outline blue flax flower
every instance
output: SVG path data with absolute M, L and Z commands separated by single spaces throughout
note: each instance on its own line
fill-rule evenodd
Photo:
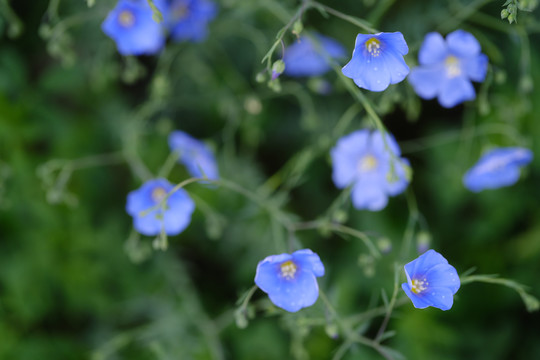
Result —
M 336 145 L 331 151 L 331 155 L 333 166 L 332 178 L 336 186 L 341 189 L 352 185 L 352 201 L 355 208 L 376 211 L 383 209 L 387 204 L 389 196 L 394 196 L 403 192 L 409 184 L 407 173 L 409 166 L 408 160 L 400 157 L 400 148 L 392 136 L 388 134 L 385 142 L 379 131 L 359 130 L 340 138 Z
M 180 189 L 173 193 L 166 201 L 165 208 L 160 207 L 155 209 L 146 214 L 142 215 L 142 213 L 159 204 L 166 195 L 173 189 L 173 185 L 164 179 L 155 179 L 146 182 L 140 188 L 129 193 L 127 199 L 126 209 L 127 213 L 133 217 L 134 228 L 143 235 L 154 236 L 159 234 L 163 228 L 167 235 L 176 235 L 182 232 L 189 224 L 191 220 L 191 216 L 195 208 L 195 204 L 184 189 Z
M 408 53 L 408 47 L 401 32 L 395 32 L 393 33 L 380 33 L 372 35 L 358 34 L 356 40 L 351 60 L 343 67 L 342 72 L 345 76 L 353 79 L 357 86 L 372 91 L 383 91 L 391 84 L 395 84 L 401 82 L 409 74 L 409 69 L 402 56 Z
M 207 38 L 207 24 L 217 15 L 217 6 L 213 2 L 206 0 L 171 0 L 169 10 L 166 18 L 166 22 L 171 33 L 171 37 L 176 41 L 185 41 L 200 42 Z
M 185 166 L 190 174 L 194 177 L 206 177 L 213 180 L 219 179 L 219 175 L 215 157 L 209 148 L 202 142 L 192 137 L 188 134 L 182 131 L 173 131 L 169 136 L 169 144 L 171 151 L 175 151 L 179 153 L 179 162 Z
M 465 101 L 475 99 L 475 91 L 471 81 L 482 82 L 487 74 L 488 59 L 486 55 L 481 53 L 480 45 L 473 35 L 463 30 L 457 30 L 447 35 L 446 40 L 437 32 L 427 33 L 419 52 L 419 62 L 420 66 L 412 70 L 409 79 L 416 93 L 423 99 L 430 99 L 437 97 L 439 102 L 443 107 L 450 108 Z
M 104 33 L 115 41 L 120 54 L 125 55 L 155 54 L 164 46 L 165 40 L 164 28 L 162 24 L 157 23 L 152 17 L 153 13 L 151 8 L 146 0 L 120 0 L 112 11 L 108 15 L 102 24 L 102 29 Z M 159 0 L 154 2 L 163 13 L 165 9 L 164 4 Z
M 325 269 L 318 255 L 309 249 L 303 249 L 290 254 L 286 253 L 282 254 L 269 256 L 259 262 L 256 271 L 255 282 L 258 287 L 269 295 L 270 300 L 277 306 L 291 312 L 296 312 L 302 308 L 312 306 L 316 301 L 319 294 L 318 284 L 316 278 L 324 275 Z
M 402 288 L 406 294 L 412 301 L 415 308 L 422 309 L 431 306 L 444 310 L 450 309 L 453 304 L 453 296 L 460 287 L 460 280 L 456 270 L 453 266 L 449 265 L 447 260 L 439 253 L 430 249 L 416 259 L 404 266 L 407 279 L 407 283 L 402 283 Z
M 285 64 L 285 74 L 295 77 L 312 76 L 322 75 L 331 69 L 331 60 L 345 57 L 346 53 L 345 48 L 334 39 L 318 34 L 313 36 L 302 36 L 294 43 L 285 49 L 283 60 Z
M 463 178 L 463 183 L 466 188 L 474 192 L 478 192 L 487 189 L 494 189 L 513 185 L 519 180 L 520 174 L 520 168 L 530 163 L 533 158 L 533 152 L 527 149 L 516 147 L 507 147 L 505 148 L 496 148 L 483 155 L 475 165 L 467 171 Z

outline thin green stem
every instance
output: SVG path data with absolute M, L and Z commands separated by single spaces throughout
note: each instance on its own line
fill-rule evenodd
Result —
M 375 258 L 380 258 L 380 252 L 370 239 L 366 234 L 362 232 L 344 225 L 335 223 L 329 223 L 328 225 L 329 229 L 350 235 L 359 239 L 362 240 L 365 245 L 371 253 Z
M 502 285 L 510 288 L 514 290 L 518 293 L 525 305 L 528 311 L 531 312 L 538 311 L 540 308 L 540 301 L 534 296 L 528 293 L 526 286 L 519 283 L 513 280 L 503 278 L 499 278 L 498 275 L 469 275 L 463 277 L 460 279 L 461 285 L 469 284 L 475 282 L 480 282 L 492 284 Z
M 469 3 L 465 6 L 459 6 L 459 10 L 454 14 L 447 17 L 447 20 L 443 22 L 437 27 L 437 31 L 444 33 L 454 29 L 458 28 L 460 24 L 473 15 L 477 12 L 477 10 L 492 0 L 476 0 Z
M 348 340 L 344 343 L 348 345 L 339 349 L 333 357 L 332 360 L 337 360 L 341 359 L 343 355 L 347 352 L 349 347 L 354 343 L 358 343 L 372 348 L 376 351 L 386 359 L 388 360 L 392 360 L 392 358 L 385 350 L 378 341 L 370 339 L 359 334 L 353 329 L 345 322 L 341 318 L 335 309 L 332 305 L 325 293 L 321 290 L 319 290 L 319 294 L 321 299 L 324 303 L 327 309 L 332 316 L 343 333 Z
M 261 63 L 267 62 L 267 69 L 271 69 L 272 63 L 272 56 L 278 46 L 282 45 L 283 38 L 286 33 L 295 22 L 300 19 L 305 10 L 309 7 L 307 2 L 303 2 L 295 14 L 289 21 L 278 33 L 275 41 L 268 52 L 266 53 L 261 61 Z
M 378 129 L 382 134 L 387 133 L 386 129 L 380 118 L 375 111 L 373 107 L 369 101 L 356 85 L 352 81 L 352 80 L 346 77 L 342 73 L 340 68 L 334 67 L 336 73 L 351 95 L 358 100 L 365 110 L 369 116 L 373 123 L 374 128 Z M 385 137 L 382 138 L 385 139 Z
M 401 247 L 400 260 L 405 263 L 409 255 L 410 249 L 411 251 L 412 240 L 414 236 L 414 230 L 419 218 L 419 211 L 418 211 L 416 199 L 412 190 L 413 189 L 408 188 L 406 192 L 406 196 L 407 202 L 409 209 L 409 216 L 406 228 L 403 236 L 402 249 Z
M 164 163 L 158 172 L 157 178 L 166 178 L 176 163 L 180 156 L 180 154 L 176 151 L 172 151 L 169 155 Z
M 325 5 L 320 3 L 316 1 L 309 1 L 312 7 L 319 9 L 319 10 L 337 17 L 350 23 L 368 32 L 373 33 L 378 33 L 379 31 L 373 27 L 372 27 L 370 23 L 364 20 L 345 14 Z
M 381 325 L 375 338 L 375 341 L 379 342 L 384 334 L 396 302 L 399 286 L 399 281 L 398 283 L 399 275 L 398 266 L 399 265 L 395 264 L 394 279 L 394 287 L 392 296 L 390 301 L 386 309 L 386 314 L 384 319 Z

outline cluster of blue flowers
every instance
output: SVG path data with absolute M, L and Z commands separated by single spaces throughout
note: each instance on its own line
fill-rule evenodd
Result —
M 416 93 L 423 99 L 430 99 L 437 97 L 440 104 L 448 108 L 475 98 L 475 91 L 471 81 L 482 82 L 486 76 L 488 65 L 488 57 L 481 52 L 481 46 L 473 35 L 463 30 L 457 30 L 447 35 L 446 40 L 439 34 L 434 32 L 427 34 L 420 49 L 418 58 L 420 66 L 411 71 L 403 58 L 409 49 L 401 32 L 357 35 L 351 60 L 342 69 L 342 73 L 353 80 L 358 87 L 377 92 L 387 89 L 390 84 L 396 84 L 404 80 L 407 76 Z M 331 69 L 331 63 L 344 57 L 344 47 L 333 39 L 318 34 L 311 37 L 303 36 L 294 44 L 286 48 L 283 60 L 285 64 L 284 73 L 291 76 L 319 76 Z
M 271 255 L 258 263 L 255 278 L 256 285 L 267 294 L 272 302 L 277 306 L 289 312 L 296 312 L 301 309 L 313 305 L 318 298 L 319 290 L 316 278 L 324 275 L 325 269 L 318 255 L 309 249 L 303 249 L 290 254 Z M 458 290 L 460 286 L 460 279 L 455 268 L 439 253 L 431 249 L 404 266 L 407 282 L 402 284 L 402 289 L 416 308 L 423 309 L 430 306 L 445 310 L 451 309 L 453 302 L 453 296 Z
M 116 6 L 108 15 L 102 24 L 102 31 L 115 41 L 120 55 L 148 55 L 157 53 L 163 48 L 168 32 L 174 41 L 186 41 L 199 42 L 205 39 L 207 35 L 207 25 L 217 14 L 217 6 L 208 0 L 154 0 L 154 4 L 164 20 L 158 23 L 155 19 L 154 13 L 147 0 L 119 0 Z
M 402 82 L 409 74 L 409 81 L 418 95 L 424 99 L 436 98 L 443 107 L 450 108 L 476 97 L 472 81 L 481 82 L 486 76 L 488 65 L 488 57 L 481 53 L 480 45 L 473 35 L 463 30 L 458 30 L 448 34 L 445 40 L 439 33 L 428 33 L 419 51 L 419 67 L 410 70 L 402 57 L 408 53 L 408 47 L 402 34 L 398 32 L 369 35 L 358 34 L 351 59 L 342 69 L 342 73 L 353 80 L 358 87 L 372 91 L 383 91 L 391 84 Z M 400 148 L 392 135 L 386 132 L 359 130 L 340 138 L 330 153 L 333 167 L 332 178 L 336 186 L 341 189 L 351 187 L 352 204 L 357 209 L 376 211 L 384 209 L 388 202 L 388 197 L 400 194 L 407 188 L 411 177 L 411 170 L 408 160 L 400 156 Z M 271 255 L 258 263 L 255 279 L 257 286 L 269 295 L 270 300 L 277 306 L 292 313 L 314 304 L 318 297 L 318 286 L 316 278 L 324 275 L 324 267 L 318 255 L 307 248 L 290 254 Z M 460 287 L 460 280 L 456 270 L 442 255 L 433 250 L 429 250 L 404 266 L 407 282 L 402 284 L 402 289 L 416 308 L 422 309 L 431 306 L 445 311 L 453 306 L 453 297 Z M 521 167 L 531 162 L 533 155 L 528 149 L 514 147 L 510 148 L 496 148 L 485 154 L 463 177 L 464 186 L 473 192 L 513 185 L 519 179 Z M 330 70 L 335 61 L 343 57 L 343 47 L 335 40 L 318 34 L 310 37 L 304 36 L 299 38 L 297 42 L 285 49 L 283 60 L 285 64 L 285 74 L 292 76 L 319 76 Z
M 357 86 L 367 90 L 379 92 L 408 78 L 416 93 L 423 99 L 437 98 L 442 107 L 449 108 L 476 97 L 472 81 L 480 82 L 484 80 L 488 67 L 488 57 L 481 53 L 480 45 L 473 35 L 463 30 L 457 30 L 444 37 L 435 32 L 427 34 L 419 51 L 419 66 L 410 70 L 403 57 L 410 51 L 401 32 L 357 35 L 352 57 L 342 69 L 343 75 L 352 79 Z M 330 152 L 332 163 L 332 180 L 338 189 L 351 188 L 352 205 L 359 210 L 380 211 L 386 207 L 389 197 L 403 193 L 411 181 L 411 168 L 408 160 L 402 157 L 398 143 L 389 132 L 365 130 L 358 130 L 339 139 Z M 152 8 L 146 0 L 120 0 L 102 24 L 103 31 L 116 41 L 119 52 L 124 55 L 154 54 L 164 46 L 168 34 L 176 41 L 201 41 L 207 37 L 207 25 L 216 15 L 217 7 L 209 0 L 154 0 L 154 4 L 164 17 L 161 23 L 154 21 Z M 289 312 L 296 312 L 315 303 L 319 295 L 317 278 L 324 275 L 325 269 L 319 256 L 310 249 L 302 249 L 289 254 L 270 255 L 258 263 L 254 280 L 256 285 L 267 294 L 275 305 Z M 133 217 L 133 226 L 141 234 L 151 236 L 160 234 L 177 235 L 189 225 L 195 204 L 186 191 L 175 187 L 165 179 L 152 179 L 127 195 L 126 212 Z M 430 306 L 445 310 L 452 308 L 454 295 L 460 287 L 460 280 L 456 270 L 442 255 L 433 250 L 429 250 L 404 266 L 407 282 L 402 284 L 402 289 L 416 308 L 422 309 Z M 473 192 L 513 185 L 519 180 L 521 168 L 532 161 L 533 153 L 525 148 L 511 147 L 493 149 L 484 155 L 463 177 L 463 185 Z M 285 49 L 283 60 L 285 74 L 294 77 L 323 75 L 345 57 L 345 48 L 334 39 L 318 34 L 302 35 L 294 44 Z M 219 173 L 213 153 L 205 144 L 181 131 L 173 131 L 169 137 L 169 147 L 191 176 L 209 180 L 219 180 Z

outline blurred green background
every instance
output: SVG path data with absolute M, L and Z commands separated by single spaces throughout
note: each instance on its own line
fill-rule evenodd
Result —
M 413 166 L 414 175 L 408 193 L 391 199 L 386 209 L 376 213 L 355 210 L 332 183 L 329 150 L 340 136 L 370 125 L 367 115 L 334 72 L 317 79 L 280 78 L 281 93 L 254 79 L 265 70 L 261 60 L 301 3 L 294 1 L 223 0 L 218 17 L 210 25 L 210 35 L 204 43 L 169 43 L 160 55 L 127 59 L 117 54 L 114 43 L 101 32 L 100 24 L 115 2 L 99 1 L 90 9 L 84 1 L 10 2 L 3 0 L 0 9 L 0 359 L 331 359 L 341 346 L 350 346 L 343 359 L 382 359 L 371 347 L 347 343 L 329 314 L 322 301 L 293 315 L 275 308 L 259 289 L 243 313 L 238 313 L 238 299 L 252 287 L 257 262 L 279 251 L 290 236 L 272 214 L 277 212 L 290 222 L 331 220 L 368 234 L 374 241 L 385 237 L 393 244 L 391 252 L 375 260 L 361 240 L 331 231 L 325 226 L 292 234 L 295 248 L 310 248 L 319 254 L 327 270 L 318 283 L 339 314 L 369 339 L 376 335 L 383 317 L 362 318 L 354 315 L 383 305 L 381 291 L 390 296 L 406 228 L 416 201 L 420 221 L 413 229 L 407 261 L 416 258 L 416 241 L 428 233 L 431 247 L 443 254 L 460 274 L 474 267 L 477 274 L 496 274 L 529 286 L 532 295 L 540 296 L 538 277 L 540 270 L 540 159 L 538 155 L 515 186 L 473 194 L 462 187 L 461 176 L 489 146 L 525 146 L 539 154 L 540 118 L 540 13 L 519 11 L 517 24 L 499 19 L 503 1 L 322 1 L 340 12 L 365 19 L 383 31 L 402 31 L 411 49 L 405 60 L 413 67 L 423 36 L 432 30 L 445 34 L 460 27 L 475 34 L 491 61 L 487 81 L 477 85 L 478 100 L 447 110 L 434 101 L 420 101 L 406 81 L 380 93 L 365 93 Z M 458 290 L 453 308 L 445 313 L 437 309 L 415 310 L 407 299 L 393 312 L 388 327 L 391 337 L 382 343 L 410 359 L 540 359 L 540 319 L 538 312 L 528 313 L 517 292 L 507 287 L 472 282 Z M 136 237 L 124 208 L 127 193 L 140 186 L 145 169 L 156 175 L 169 155 L 167 135 L 178 128 L 206 141 L 216 151 L 221 175 L 232 184 L 255 195 L 256 201 L 229 187 L 209 188 L 195 183 L 185 187 L 198 205 L 187 231 L 169 239 L 168 251 L 152 251 L 152 238 Z M 358 27 L 339 18 L 323 14 L 312 8 L 302 16 L 304 27 L 337 38 L 351 54 Z M 176 184 L 190 176 L 178 165 L 167 178 Z M 330 84 L 333 92 L 324 96 L 315 91 L 322 80 Z M 296 37 L 287 31 L 283 41 L 289 45 Z

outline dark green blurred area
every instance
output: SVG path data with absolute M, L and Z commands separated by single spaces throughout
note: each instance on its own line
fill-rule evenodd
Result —
M 158 57 L 122 58 L 98 26 L 114 3 L 98 1 L 90 10 L 84 2 L 60 2 L 57 18 L 47 11 L 48 2 L 11 2 L 25 29 L 18 37 L 10 37 L 10 19 L 1 16 L 0 97 L 0 359 L 331 359 L 345 339 L 329 337 L 334 323 L 325 324 L 328 313 L 320 299 L 313 307 L 291 315 L 274 307 L 259 289 L 248 308 L 252 313 L 246 328 L 238 328 L 234 315 L 239 297 L 252 286 L 257 262 L 282 250 L 288 235 L 266 210 L 278 208 L 292 221 L 310 221 L 323 217 L 340 192 L 332 185 L 329 151 L 337 139 L 336 124 L 346 124 L 339 136 L 370 125 L 367 116 L 333 72 L 323 77 L 334 89 L 328 96 L 313 91 L 314 80 L 281 78 L 282 92 L 276 93 L 254 79 L 264 68 L 260 61 L 271 46 L 277 33 L 300 5 L 293 1 L 228 0 L 220 3 L 220 14 L 210 26 L 210 36 L 203 44 L 170 43 Z M 383 31 L 402 31 L 412 50 L 405 60 L 413 67 L 423 36 L 429 31 L 449 32 L 459 27 L 476 35 L 492 64 L 485 84 L 477 84 L 478 100 L 447 111 L 433 101 L 420 101 L 406 81 L 381 93 L 366 93 L 411 164 L 415 174 L 410 187 L 432 238 L 431 247 L 443 254 L 460 274 L 474 267 L 477 274 L 496 274 L 529 286 L 531 294 L 539 298 L 540 250 L 540 118 L 540 13 L 519 12 L 517 25 L 498 18 L 503 1 L 482 2 L 362 1 L 324 2 L 349 15 L 365 18 Z M 540 359 L 540 316 L 527 311 L 517 293 L 510 288 L 473 282 L 459 289 L 452 310 L 444 312 L 437 309 L 415 310 L 409 301 L 394 311 L 388 329 L 397 333 L 383 343 L 411 359 Z M 167 134 L 178 128 L 208 142 L 215 149 L 222 177 L 264 199 L 264 207 L 232 190 L 192 184 L 185 187 L 198 205 L 187 231 L 169 239 L 168 251 L 151 251 L 152 238 L 139 238 L 140 243 L 126 242 L 132 235 L 131 219 L 124 211 L 126 194 L 142 184 L 136 165 L 142 162 L 155 176 L 169 155 Z M 353 210 L 348 199 L 338 205 L 347 226 L 392 241 L 392 251 L 373 264 L 365 245 L 357 239 L 314 230 L 296 232 L 294 246 L 318 252 L 327 270 L 318 283 L 343 318 L 383 305 L 380 292 L 392 293 L 394 263 L 398 259 L 409 210 L 405 194 L 391 199 L 386 209 L 376 213 Z M 527 146 L 537 155 L 516 186 L 473 194 L 462 187 L 461 176 L 488 146 Z M 303 18 L 305 27 L 336 38 L 351 52 L 359 28 L 335 17 L 325 17 L 312 8 Z M 372 348 L 354 344 L 343 359 L 382 359 Z M 359 324 L 362 334 L 373 339 L 383 319 L 379 316 Z M 177 184 L 190 176 L 177 165 L 167 179 Z M 57 179 L 64 166 L 74 166 L 65 184 Z M 51 26 L 53 38 L 43 39 L 44 26 Z M 353 114 L 349 122 L 340 122 L 348 110 Z M 290 44 L 295 37 L 288 33 L 283 40 Z M 410 248 L 408 261 L 417 256 Z M 522 48 L 525 39 L 530 55 Z

